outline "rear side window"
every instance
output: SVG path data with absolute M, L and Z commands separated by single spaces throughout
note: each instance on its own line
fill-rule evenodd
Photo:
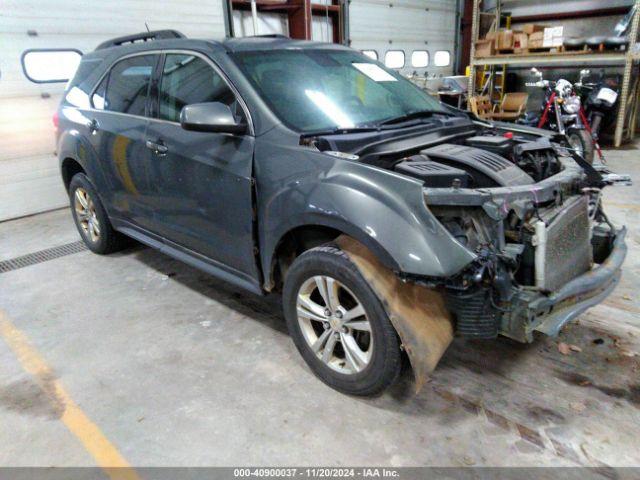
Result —
M 175 122 L 179 122 L 180 112 L 185 105 L 208 102 L 221 102 L 230 106 L 236 115 L 242 114 L 233 92 L 222 77 L 205 61 L 197 56 L 185 54 L 167 54 L 165 60 L 159 92 L 159 114 L 161 119 Z
M 104 110 L 141 116 L 145 115 L 146 102 L 149 94 L 149 84 L 156 61 L 157 55 L 143 55 L 125 59 L 117 63 L 109 72 L 103 106 Z M 99 108 L 96 96 L 92 100 L 95 106 Z

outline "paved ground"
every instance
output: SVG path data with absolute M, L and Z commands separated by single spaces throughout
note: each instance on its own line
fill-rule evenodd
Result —
M 628 224 L 630 253 L 620 287 L 606 303 L 588 312 L 563 332 L 560 339 L 542 339 L 526 347 L 504 339 L 488 342 L 455 341 L 423 392 L 413 396 L 410 374 L 406 372 L 399 386 L 379 398 L 365 401 L 338 394 L 315 379 L 298 355 L 287 334 L 277 301 L 237 292 L 233 288 L 141 245 L 106 258 L 83 252 L 0 274 L 0 395 L 0 466 L 85 466 L 122 461 L 137 466 L 274 465 L 339 465 L 438 466 L 640 465 L 637 441 L 640 430 L 640 299 L 637 294 L 640 272 L 640 194 L 637 187 L 611 189 L 605 197 L 614 222 Z M 0 260 L 79 240 L 67 209 L 0 224 Z M 610 164 L 619 171 L 630 172 L 640 186 L 638 149 L 609 152 Z M 563 356 L 556 347 L 559 340 L 579 346 L 582 351 Z

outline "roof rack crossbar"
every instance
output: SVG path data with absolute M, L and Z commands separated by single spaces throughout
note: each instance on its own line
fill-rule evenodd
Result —
M 96 50 L 99 50 L 122 45 L 127 43 L 144 42 L 154 40 L 169 39 L 182 38 L 186 38 L 185 35 L 178 31 L 167 29 L 163 30 L 150 31 L 114 38 L 103 42 L 96 47 Z

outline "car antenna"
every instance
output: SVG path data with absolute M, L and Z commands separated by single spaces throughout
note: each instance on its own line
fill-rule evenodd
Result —
M 144 23 L 147 31 L 148 32 L 150 32 L 150 30 L 147 23 L 147 22 Z

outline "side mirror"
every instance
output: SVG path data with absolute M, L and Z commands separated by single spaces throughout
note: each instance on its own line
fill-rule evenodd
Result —
M 246 132 L 247 124 L 238 122 L 228 105 L 218 102 L 209 102 L 187 105 L 183 108 L 180 115 L 180 124 L 183 129 L 193 131 L 207 132 L 230 133 L 238 134 Z

